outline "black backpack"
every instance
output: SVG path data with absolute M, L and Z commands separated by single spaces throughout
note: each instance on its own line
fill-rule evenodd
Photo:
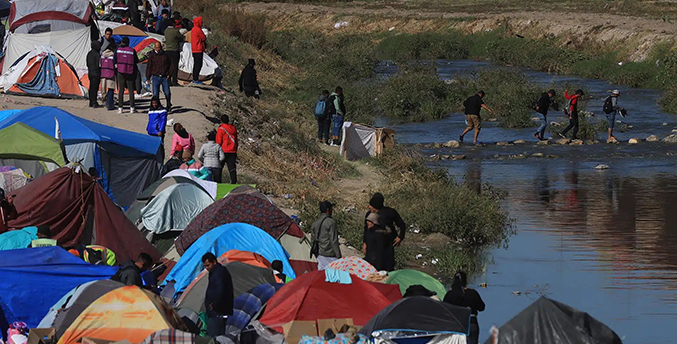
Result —
M 334 103 L 335 100 L 337 96 L 335 95 L 331 95 L 327 100 L 326 108 L 326 112 L 324 112 L 328 115 L 331 115 L 336 114 L 336 109 Z
M 606 98 L 603 108 L 603 112 L 606 114 L 609 114 L 613 112 L 614 110 L 612 103 L 612 96 L 608 96 L 610 97 Z

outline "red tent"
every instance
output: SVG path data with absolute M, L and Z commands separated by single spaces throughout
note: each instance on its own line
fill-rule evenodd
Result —
M 398 286 L 364 281 L 358 277 L 351 275 L 352 284 L 342 284 L 325 282 L 325 271 L 314 271 L 303 275 L 288 283 L 283 287 L 269 300 L 264 314 L 260 322 L 282 332 L 282 327 L 294 321 L 315 321 L 325 319 L 352 319 L 354 324 L 358 326 L 363 326 L 375 315 L 388 305 L 402 297 Z
M 46 225 L 50 227 L 52 236 L 63 246 L 96 244 L 110 249 L 116 253 L 118 261 L 136 259 L 141 252 L 149 253 L 156 261 L 161 255 L 113 202 L 102 188 L 87 174 L 64 167 L 42 176 L 14 192 L 13 203 L 18 214 L 17 218 L 8 222 L 10 228 Z

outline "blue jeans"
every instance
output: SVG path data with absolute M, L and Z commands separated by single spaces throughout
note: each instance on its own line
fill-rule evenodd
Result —
M 537 130 L 537 134 L 541 137 L 539 138 L 544 138 L 544 134 L 547 127 L 547 116 L 540 113 L 538 113 L 541 123 Z
M 606 114 L 607 122 L 608 120 L 608 125 L 609 129 L 614 129 L 615 123 L 616 112 L 615 111 L 609 114 Z
M 342 116 L 338 114 L 334 114 L 332 118 L 332 136 L 340 136 L 340 132 L 344 121 Z
M 152 89 L 152 93 L 154 97 L 159 97 L 159 91 L 161 86 L 167 102 L 167 106 L 168 110 L 171 106 L 171 95 L 170 91 L 169 84 L 167 77 L 151 76 Z
M 108 89 L 106 93 L 106 108 L 109 110 L 114 110 L 115 108 L 115 90 L 113 89 Z

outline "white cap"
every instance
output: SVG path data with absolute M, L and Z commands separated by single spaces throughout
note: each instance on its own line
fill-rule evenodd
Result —
M 620 95 L 620 94 L 619 90 L 615 89 L 617 90 L 613 90 L 612 93 L 614 95 Z

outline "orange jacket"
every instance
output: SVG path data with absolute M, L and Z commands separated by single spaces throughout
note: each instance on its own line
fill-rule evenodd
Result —
M 193 21 L 194 26 L 191 31 L 191 47 L 193 53 L 205 53 L 206 36 L 202 30 L 203 20 L 202 22 L 202 17 L 196 17 Z
M 229 124 L 221 124 L 217 130 L 216 143 L 220 145 L 224 153 L 237 153 L 238 145 L 237 129 L 233 125 Z

